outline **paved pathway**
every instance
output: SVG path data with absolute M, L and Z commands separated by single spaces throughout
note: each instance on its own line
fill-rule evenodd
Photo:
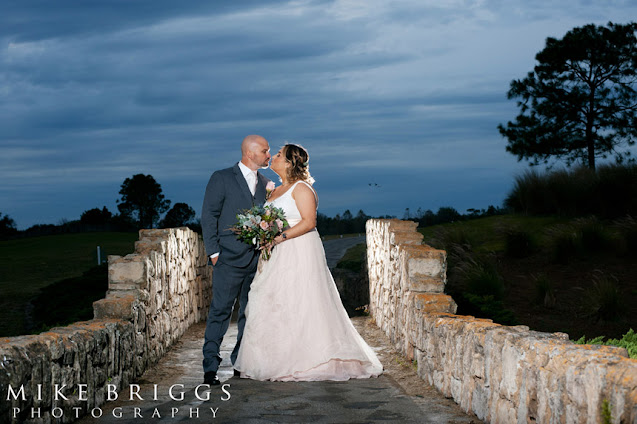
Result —
M 224 385 L 208 389 L 204 386 L 198 389 L 203 379 L 201 349 L 205 324 L 193 325 L 176 345 L 169 351 L 155 367 L 147 371 L 139 382 L 141 399 L 130 400 L 130 392 L 128 388 L 120 392 L 118 400 L 107 403 L 94 412 L 102 415 L 99 419 L 88 416 L 78 421 L 85 424 L 191 422 L 248 423 L 447 423 L 461 424 L 480 423 L 475 416 L 468 416 L 452 401 L 444 397 L 418 377 L 412 364 L 408 363 L 390 347 L 389 341 L 368 317 L 353 318 L 355 326 L 378 355 L 385 368 L 383 375 L 377 378 L 339 382 L 261 382 L 233 377 L 229 356 L 236 338 L 236 324 L 232 323 L 222 345 L 223 360 L 218 374 Z M 338 243 L 326 242 L 326 251 L 339 252 Z M 349 246 L 356 244 L 356 240 L 347 240 Z M 173 390 L 171 399 L 170 392 L 171 385 Z

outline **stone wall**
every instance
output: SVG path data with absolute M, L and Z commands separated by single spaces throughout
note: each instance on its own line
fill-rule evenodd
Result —
M 105 403 L 109 385 L 119 391 L 135 381 L 148 367 L 157 362 L 171 345 L 175 343 L 191 324 L 206 319 L 212 293 L 212 269 L 208 266 L 203 243 L 197 234 L 186 228 L 141 231 L 134 253 L 123 257 L 109 256 L 109 288 L 105 298 L 94 303 L 94 319 L 39 334 L 0 339 L 0 422 L 70 422 Z M 16 400 L 9 396 L 10 387 L 13 392 L 23 391 Z M 60 390 L 56 396 L 56 385 Z
M 416 223 L 394 220 L 370 220 L 367 225 L 368 263 L 370 282 L 370 310 L 379 326 L 408 358 L 417 360 L 418 375 L 445 395 L 454 399 L 465 411 L 475 413 L 479 419 L 492 423 L 602 423 L 601 411 L 604 403 L 608 403 L 614 423 L 637 423 L 637 360 L 629 359 L 625 349 L 616 347 L 572 344 L 565 333 L 551 334 L 531 331 L 526 326 L 506 327 L 485 319 L 455 315 L 454 301 L 442 294 L 446 280 L 446 253 L 421 244 L 423 236 L 416 232 Z

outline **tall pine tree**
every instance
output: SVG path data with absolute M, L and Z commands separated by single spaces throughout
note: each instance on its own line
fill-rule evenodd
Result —
M 629 159 L 630 152 L 619 148 L 633 145 L 637 136 L 637 56 L 636 22 L 622 25 L 610 23 L 606 26 L 588 25 L 572 29 L 561 39 L 547 38 L 545 48 L 536 55 L 537 65 L 524 79 L 512 81 L 508 95 L 510 99 L 517 98 L 520 112 L 515 121 L 498 126 L 500 133 L 508 139 L 507 151 L 534 164 L 547 163 L 552 159 L 563 159 L 567 165 L 578 162 L 595 169 L 596 158 L 614 154 L 618 162 Z

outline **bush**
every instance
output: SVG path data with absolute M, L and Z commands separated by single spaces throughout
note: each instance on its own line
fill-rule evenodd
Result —
M 469 258 L 467 261 L 459 265 L 459 272 L 468 293 L 481 296 L 492 296 L 497 300 L 503 299 L 505 287 L 503 279 L 494 266 L 486 262 L 479 262 Z
M 570 217 L 596 215 L 605 218 L 614 218 L 637 213 L 637 165 L 633 164 L 625 165 L 608 165 L 601 165 L 595 170 L 591 170 L 585 167 L 578 167 L 568 170 L 559 170 L 551 171 L 541 174 L 533 169 L 515 178 L 514 187 L 506 197 L 505 206 L 519 213 L 534 215 L 556 215 Z
M 623 243 L 623 250 L 630 252 L 637 252 L 637 220 L 631 216 L 627 216 L 617 220 L 612 224 L 617 231 Z
M 464 297 L 470 306 L 471 313 L 470 314 L 480 318 L 485 318 L 492 319 L 494 322 L 505 325 L 518 325 L 518 322 L 513 311 L 506 308 L 501 300 L 497 300 L 491 295 L 474 295 L 470 293 L 466 293 Z
M 574 257 L 583 257 L 589 254 L 593 254 L 603 252 L 610 250 L 620 251 L 624 250 L 622 246 L 617 246 L 615 231 L 611 228 L 603 224 L 598 218 L 593 216 L 585 218 L 580 218 L 573 221 L 569 224 L 561 224 L 550 227 L 545 230 L 545 236 L 546 242 L 552 261 L 556 263 L 566 264 Z
M 587 344 L 610 345 L 614 346 L 623 347 L 627 349 L 630 358 L 637 359 L 637 334 L 631 329 L 620 339 L 610 339 L 603 342 L 604 336 L 600 336 L 586 341 L 586 336 L 582 336 L 579 340 L 575 341 L 576 344 Z
M 598 269 L 593 277 L 593 283 L 592 287 L 586 290 L 583 299 L 583 307 L 585 315 L 594 318 L 596 322 L 600 320 L 609 321 L 617 321 L 624 318 L 626 307 L 623 295 L 620 291 L 617 278 L 611 275 L 607 275 Z
M 581 241 L 581 245 L 584 251 L 591 252 L 597 252 L 602 251 L 611 245 L 610 241 L 612 237 L 611 237 L 610 233 L 602 223 L 595 217 L 594 216 L 587 218 L 580 218 L 575 221 L 575 227 L 579 230 Z
M 582 249 L 581 237 L 579 233 L 573 226 L 560 224 L 548 228 L 545 232 L 546 242 L 551 259 L 554 263 L 566 264 L 575 256 L 579 255 L 581 253 Z
M 516 212 L 525 214 L 542 214 L 549 213 L 543 194 L 548 192 L 545 179 L 535 170 L 528 170 L 523 174 L 516 177 L 513 189 L 506 198 L 504 203 L 505 207 L 510 208 Z
M 554 307 L 556 302 L 554 290 L 552 281 L 544 274 L 540 274 L 534 277 L 535 294 L 535 303 L 547 307 Z
M 510 229 L 505 232 L 505 254 L 510 257 L 515 258 L 521 258 L 528 257 L 537 250 L 537 243 L 534 238 L 529 232 L 519 229 Z
M 471 247 L 474 243 L 473 237 L 467 230 L 465 226 L 461 225 L 450 225 L 435 229 L 433 238 L 426 243 L 433 247 L 449 251 L 453 249 L 455 245 Z

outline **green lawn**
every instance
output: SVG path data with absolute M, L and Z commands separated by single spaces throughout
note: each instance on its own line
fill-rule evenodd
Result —
M 468 237 L 475 249 L 479 251 L 487 251 L 500 252 L 504 251 L 504 238 L 502 234 L 502 230 L 508 227 L 518 227 L 523 229 L 532 233 L 540 233 L 547 227 L 551 225 L 568 222 L 568 219 L 556 217 L 542 217 L 515 215 L 500 215 L 490 217 L 474 219 L 470 220 L 418 228 L 418 231 L 423 234 L 425 243 L 435 235 L 438 229 L 461 229 L 465 236 Z
M 5 241 L 0 241 L 0 336 L 10 336 L 22 334 L 25 330 L 25 309 L 30 299 L 39 293 L 39 289 L 62 279 L 78 276 L 97 264 L 96 247 L 100 245 L 103 259 L 105 254 L 114 255 L 125 255 L 134 252 L 134 243 L 138 238 L 138 233 L 118 233 L 96 232 L 92 233 L 66 234 L 27 238 Z

